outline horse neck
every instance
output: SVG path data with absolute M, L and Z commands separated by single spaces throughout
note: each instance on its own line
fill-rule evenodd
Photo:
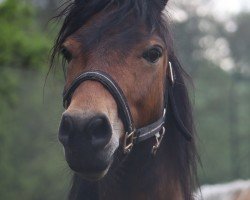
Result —
M 149 141 L 139 146 L 135 150 L 126 160 L 122 165 L 115 169 L 111 169 L 108 175 L 101 181 L 97 183 L 89 183 L 79 178 L 75 178 L 71 192 L 71 196 L 70 200 L 128 200 L 126 199 L 135 200 L 145 200 L 149 199 L 160 200 L 183 200 L 181 193 L 180 186 L 176 172 L 176 166 L 173 165 L 173 159 L 166 155 L 167 149 L 166 144 L 162 144 L 161 148 L 154 157 L 150 154 L 150 150 L 149 145 L 151 147 L 153 141 Z

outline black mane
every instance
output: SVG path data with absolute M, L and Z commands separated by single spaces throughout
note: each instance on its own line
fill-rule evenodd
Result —
M 195 128 L 194 128 L 192 112 L 186 85 L 187 76 L 185 72 L 182 68 L 174 52 L 172 38 L 169 29 L 168 23 L 165 16 L 162 11 L 165 4 L 163 0 L 76 0 L 73 2 L 68 0 L 66 8 L 56 17 L 61 18 L 65 17 L 63 25 L 60 31 L 52 51 L 52 62 L 59 53 L 63 43 L 67 38 L 79 29 L 92 17 L 100 12 L 105 11 L 104 18 L 101 23 L 97 24 L 89 30 L 90 37 L 88 41 L 84 41 L 83 51 L 88 51 L 102 39 L 110 29 L 119 29 L 118 37 L 122 38 L 120 45 L 124 49 L 132 45 L 142 37 L 147 37 L 156 31 L 163 40 L 167 48 L 169 60 L 172 62 L 176 77 L 176 85 L 174 90 L 174 94 L 177 108 L 183 122 L 186 127 L 193 135 L 195 139 Z M 193 200 L 192 193 L 196 185 L 196 167 L 197 157 L 195 141 L 187 142 L 180 133 L 175 123 L 171 108 L 168 110 L 169 116 L 166 123 L 167 135 L 163 144 L 168 146 L 166 154 L 172 154 L 165 157 L 173 159 L 168 162 L 175 162 L 175 170 L 181 185 L 181 190 L 185 200 Z M 79 189 L 83 183 L 76 176 L 70 196 L 72 200 L 80 199 L 81 194 Z M 91 189 L 88 192 L 90 199 L 97 199 L 95 193 L 89 194 L 93 190 L 94 186 L 88 183 L 84 186 Z M 140 31 L 141 27 L 146 28 L 148 36 Z M 133 37 L 128 36 L 133 33 Z

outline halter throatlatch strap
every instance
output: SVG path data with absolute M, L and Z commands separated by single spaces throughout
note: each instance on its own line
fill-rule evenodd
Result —
M 170 85 L 168 87 L 167 94 L 165 94 L 165 105 L 164 109 L 163 114 L 160 119 L 153 123 L 141 128 L 137 129 L 134 126 L 132 115 L 125 96 L 122 90 L 114 80 L 111 76 L 104 72 L 100 71 L 92 71 L 86 72 L 77 77 L 72 83 L 68 89 L 64 91 L 63 96 L 63 102 L 65 109 L 69 106 L 73 94 L 79 85 L 85 81 L 89 80 L 96 81 L 102 84 L 110 93 L 113 97 L 117 104 L 119 116 L 123 123 L 125 131 L 123 149 L 126 154 L 130 152 L 135 144 L 139 143 L 153 137 L 156 139 L 156 143 L 151 150 L 154 155 L 158 149 L 160 145 L 165 132 L 166 113 L 167 111 L 168 100 L 170 100 L 170 104 L 173 109 L 175 119 L 182 134 L 187 140 L 191 140 L 191 134 L 186 128 L 181 120 L 176 107 L 174 99 L 174 95 L 173 91 L 174 87 L 174 72 L 171 63 L 169 62 Z
M 191 141 L 192 139 L 192 135 L 188 129 L 185 126 L 182 121 L 180 116 L 175 102 L 174 93 L 175 80 L 174 71 L 173 67 L 171 62 L 169 62 L 169 66 L 170 82 L 170 86 L 168 88 L 168 96 L 171 108 L 172 108 L 173 113 L 175 121 L 176 121 L 177 127 L 178 128 L 180 132 L 184 137 L 187 141 Z

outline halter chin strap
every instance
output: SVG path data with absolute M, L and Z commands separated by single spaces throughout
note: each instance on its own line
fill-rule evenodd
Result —
M 169 66 L 170 84 L 168 87 L 168 94 L 165 94 L 165 106 L 161 118 L 155 122 L 144 127 L 137 129 L 134 125 L 133 119 L 126 98 L 121 89 L 113 79 L 111 76 L 104 72 L 100 71 L 92 71 L 86 72 L 77 77 L 72 83 L 69 88 L 69 89 L 64 91 L 63 96 L 63 102 L 64 108 L 68 107 L 71 101 L 72 95 L 79 85 L 85 81 L 90 80 L 100 82 L 108 90 L 115 100 L 117 104 L 118 110 L 119 115 L 124 125 L 125 132 L 123 148 L 125 154 L 129 153 L 132 149 L 135 144 L 142 142 L 150 138 L 155 137 L 156 143 L 152 149 L 152 153 L 155 154 L 159 147 L 163 137 L 165 133 L 165 129 L 164 125 L 166 120 L 166 113 L 167 109 L 168 101 L 169 100 L 174 113 L 174 116 L 182 134 L 187 140 L 191 140 L 191 135 L 184 125 L 180 118 L 175 104 L 173 90 L 175 81 L 173 68 L 171 63 L 169 61 Z

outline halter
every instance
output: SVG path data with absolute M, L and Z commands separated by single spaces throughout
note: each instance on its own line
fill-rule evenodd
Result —
M 156 142 L 152 149 L 152 153 L 155 154 L 160 146 L 162 140 L 165 134 L 165 129 L 166 113 L 169 99 L 174 115 L 174 117 L 182 134 L 186 140 L 191 141 L 192 137 L 190 133 L 186 128 L 181 120 L 176 107 L 174 99 L 174 95 L 173 90 L 175 82 L 175 78 L 174 73 L 171 62 L 169 62 L 169 73 L 170 77 L 169 79 L 170 83 L 168 87 L 167 94 L 165 94 L 165 104 L 162 116 L 155 122 L 144 127 L 138 128 L 135 127 L 134 124 L 130 109 L 127 102 L 125 95 L 121 89 L 111 76 L 106 73 L 102 71 L 90 71 L 83 73 L 76 78 L 72 83 L 68 89 L 64 91 L 63 96 L 63 104 L 65 109 L 69 106 L 73 94 L 80 84 L 88 80 L 96 81 L 102 84 L 110 93 L 113 97 L 117 104 L 119 116 L 124 124 L 125 135 L 124 137 L 123 150 L 125 154 L 130 153 L 134 145 L 142 142 L 150 138 L 155 137 Z

